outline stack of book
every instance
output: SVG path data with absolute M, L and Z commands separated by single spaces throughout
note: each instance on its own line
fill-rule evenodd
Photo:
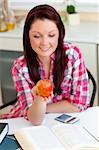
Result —
M 6 136 L 8 132 L 9 127 L 8 129 L 8 123 L 0 123 L 0 145 Z

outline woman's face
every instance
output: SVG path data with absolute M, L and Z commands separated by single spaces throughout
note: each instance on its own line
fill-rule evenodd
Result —
M 54 22 L 47 19 L 41 20 L 39 19 L 32 23 L 29 33 L 29 36 L 32 49 L 36 52 L 39 57 L 41 56 L 45 56 L 43 57 L 47 56 L 47 57 L 51 55 L 56 49 L 58 44 L 59 32 L 57 27 L 55 23 Z

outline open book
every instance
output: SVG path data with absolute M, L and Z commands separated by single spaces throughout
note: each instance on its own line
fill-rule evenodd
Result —
M 52 127 L 51 129 L 45 126 L 35 126 L 23 128 L 19 130 L 15 131 L 15 136 L 21 146 L 23 150 L 99 150 L 99 142 L 92 137 L 92 136 L 85 131 L 83 127 L 70 124 L 60 124 Z
M 81 123 L 82 125 L 86 130 L 88 132 L 95 138 L 96 138 L 98 142 L 99 140 L 99 106 L 94 106 L 96 107 L 91 107 L 85 111 L 84 115 L 82 116 Z

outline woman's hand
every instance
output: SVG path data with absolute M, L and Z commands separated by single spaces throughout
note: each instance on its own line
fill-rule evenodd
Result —
M 50 103 L 53 96 L 53 85 L 51 81 L 47 79 L 43 80 L 39 80 L 36 85 L 32 88 L 32 93 L 34 97 L 34 100 L 31 107 L 29 109 L 27 113 L 27 116 L 29 120 L 34 124 L 32 125 L 40 125 L 42 122 L 44 118 L 45 112 L 46 114 L 47 104 Z
M 32 122 L 33 125 L 40 125 L 42 122 L 44 118 L 46 111 L 47 103 L 49 103 L 50 102 L 53 95 L 52 93 L 51 96 L 47 97 L 43 97 L 38 94 L 37 93 L 36 88 L 38 87 L 34 86 L 32 90 L 32 93 L 34 97 L 34 100 L 31 107 L 28 109 L 27 115 L 28 119 Z

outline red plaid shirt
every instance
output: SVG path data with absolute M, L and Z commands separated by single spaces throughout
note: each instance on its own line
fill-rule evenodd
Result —
M 51 99 L 51 103 L 54 103 L 58 101 L 66 100 L 66 99 L 72 104 L 77 106 L 80 110 L 81 111 L 88 108 L 89 106 L 90 101 L 89 100 L 89 92 L 88 81 L 88 77 L 85 65 L 81 54 L 78 48 L 71 44 L 65 44 L 64 47 L 66 58 L 68 58 L 69 61 L 68 62 L 64 72 L 64 78 L 61 84 L 62 94 L 60 95 L 55 94 L 52 100 Z M 12 75 L 15 85 L 17 93 L 17 101 L 16 103 L 10 111 L 9 113 L 3 115 L 2 118 L 20 117 L 21 116 L 28 117 L 26 116 L 28 108 L 31 106 L 34 99 L 33 94 L 32 96 L 31 90 L 35 84 L 34 83 L 30 78 L 28 71 L 28 70 L 24 56 L 20 56 L 22 57 L 16 59 L 13 65 L 12 70 Z M 51 55 L 51 62 L 50 77 L 49 77 L 53 82 L 53 73 L 52 73 L 55 57 L 55 53 Z M 40 74 L 41 78 L 42 79 L 46 78 L 45 75 L 45 71 L 42 63 L 39 61 L 40 66 L 39 69 Z M 72 92 L 71 94 L 71 90 L 72 88 Z

